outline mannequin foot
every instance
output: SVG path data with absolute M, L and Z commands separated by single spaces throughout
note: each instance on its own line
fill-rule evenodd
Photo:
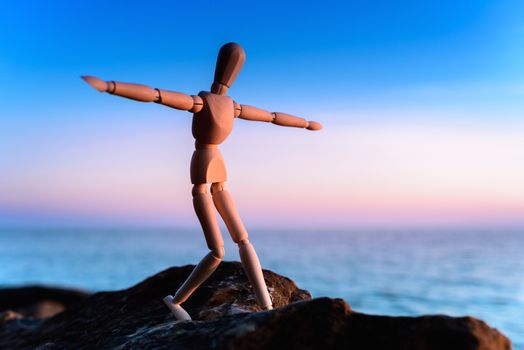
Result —
M 162 299 L 166 305 L 171 311 L 177 320 L 181 321 L 188 320 L 192 320 L 189 314 L 178 304 L 173 303 L 174 298 L 170 295 L 169 295 Z
M 269 298 L 271 302 L 272 303 L 267 306 L 263 307 L 262 306 L 262 310 L 266 311 L 268 310 L 272 310 L 273 308 L 273 302 L 269 289 L 266 289 L 268 293 Z

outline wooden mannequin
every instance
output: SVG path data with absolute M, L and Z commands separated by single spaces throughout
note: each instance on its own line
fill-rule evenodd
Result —
M 224 185 L 227 178 L 225 162 L 218 147 L 231 133 L 235 117 L 246 120 L 270 122 L 277 125 L 318 130 L 322 128 L 321 124 L 283 113 L 266 111 L 252 106 L 238 104 L 226 95 L 241 69 L 245 59 L 245 53 L 241 46 L 235 43 L 228 43 L 221 48 L 218 55 L 214 79 L 210 92 L 201 92 L 196 96 L 190 96 L 182 93 L 152 88 L 144 85 L 124 83 L 111 81 L 107 82 L 92 76 L 82 76 L 84 80 L 97 90 L 139 101 L 159 103 L 177 109 L 193 112 L 192 133 L 195 139 L 195 150 L 191 161 L 190 172 L 193 188 L 192 192 L 194 209 L 202 227 L 208 247 L 210 251 L 194 269 L 183 285 L 179 288 L 174 297 L 170 295 L 163 300 L 178 320 L 191 320 L 190 316 L 180 305 L 215 271 L 224 256 L 224 244 L 215 213 L 215 207 L 225 223 L 234 242 L 239 246 L 240 258 L 245 272 L 253 288 L 257 303 L 264 309 L 272 309 L 272 302 L 267 289 L 258 257 L 248 238 L 248 234 L 240 218 L 231 195 Z

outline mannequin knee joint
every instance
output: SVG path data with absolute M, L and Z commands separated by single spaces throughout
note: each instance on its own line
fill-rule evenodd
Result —
M 236 243 L 240 246 L 243 246 L 250 245 L 250 241 L 246 238 L 240 240 Z
M 222 260 L 225 255 L 225 252 L 224 247 L 220 247 L 218 248 L 214 248 L 212 251 L 213 256 L 218 259 Z

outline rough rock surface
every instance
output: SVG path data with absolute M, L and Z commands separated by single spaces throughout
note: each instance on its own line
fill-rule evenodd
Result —
M 266 270 L 264 275 L 276 308 L 270 311 L 260 311 L 256 305 L 246 278 L 239 263 L 224 262 L 206 283 L 198 289 L 184 305 L 195 321 L 176 322 L 161 301 L 165 295 L 172 294 L 192 270 L 193 265 L 168 269 L 126 290 L 96 293 L 72 304 L 63 312 L 47 319 L 28 317 L 1 309 L 6 317 L 2 324 L 0 315 L 0 349 L 230 349 L 454 349 L 511 349 L 511 344 L 507 338 L 481 321 L 470 317 L 453 318 L 446 316 L 399 317 L 373 316 L 355 312 L 341 299 L 320 298 L 311 300 L 308 292 L 298 288 L 293 281 Z
M 19 288 L 8 288 L 0 289 L 0 325 L 5 318 L 14 318 L 16 313 L 19 318 L 28 316 L 40 318 L 50 317 L 63 311 L 72 305 L 81 301 L 88 297 L 89 293 L 79 290 L 41 286 L 28 286 Z

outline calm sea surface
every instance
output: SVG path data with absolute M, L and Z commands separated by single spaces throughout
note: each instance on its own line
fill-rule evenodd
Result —
M 432 231 L 428 230 L 396 231 L 282 231 L 254 230 L 249 233 L 263 266 L 295 280 L 300 287 L 308 290 L 315 296 L 341 297 L 349 302 L 353 309 L 372 314 L 407 315 L 433 314 L 470 315 L 480 318 L 504 332 L 513 342 L 515 349 L 524 349 L 524 231 L 492 230 L 466 231 L 462 230 Z M 126 288 L 157 272 L 171 266 L 197 263 L 207 252 L 203 235 L 198 231 L 177 229 L 111 230 L 75 229 L 9 230 L 0 230 L 0 287 L 34 283 L 73 286 L 95 291 Z M 226 239 L 226 260 L 239 260 L 236 246 Z

